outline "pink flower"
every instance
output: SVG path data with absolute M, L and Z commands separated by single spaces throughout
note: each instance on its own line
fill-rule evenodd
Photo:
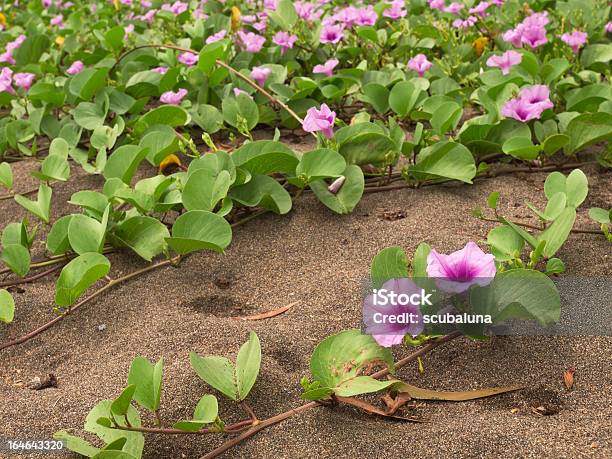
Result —
M 385 9 L 383 12 L 383 16 L 392 19 L 398 19 L 407 15 L 407 12 L 404 8 L 405 4 L 405 0 L 393 0 L 390 5 L 390 8 Z
M 238 88 L 233 88 L 233 92 L 236 97 L 237 97 L 241 94 L 243 94 L 247 96 L 252 98 L 248 93 Z
M 455 28 L 461 29 L 465 29 L 473 26 L 477 22 L 477 18 L 474 16 L 469 16 L 468 18 L 464 20 L 458 19 L 454 20 L 452 24 Z
M 306 116 L 302 124 L 303 130 L 307 132 L 315 132 L 320 131 L 328 138 L 332 138 L 334 134 L 333 129 L 336 117 L 336 113 L 329 108 L 326 104 L 322 104 L 319 110 L 314 107 L 309 108 Z
M 163 66 L 161 66 L 151 69 L 152 72 L 158 73 L 163 75 L 164 74 L 168 71 L 168 68 Z
M 429 7 L 433 9 L 435 9 L 441 11 L 444 9 L 445 4 L 445 0 L 428 0 Z
M 328 191 L 334 195 L 338 193 L 341 189 L 344 184 L 346 177 L 344 176 L 340 176 L 340 177 L 334 180 L 328 187 Z
M 340 62 L 336 59 L 331 59 L 327 61 L 322 65 L 319 64 L 314 66 L 313 71 L 313 73 L 318 74 L 324 74 L 328 77 L 331 77 L 335 68 L 339 63 Z
M 527 26 L 522 32 L 521 36 L 521 40 L 523 44 L 527 44 L 533 49 L 538 47 L 547 43 L 546 31 L 544 27 L 536 26 Z
M 193 53 L 189 52 L 184 52 L 180 54 L 179 54 L 178 58 L 177 58 L 179 62 L 190 67 L 197 63 L 198 61 L 199 56 Z
M 281 47 L 281 53 L 284 54 L 288 49 L 293 48 L 293 46 L 297 40 L 298 37 L 295 35 L 289 35 L 287 32 L 281 31 L 274 35 L 272 41 Z
M 264 0 L 264 8 L 266 9 L 275 10 L 277 7 L 277 0 Z
M 248 51 L 246 52 L 256 53 L 260 52 L 265 42 L 265 37 L 256 34 L 251 32 L 245 32 L 241 30 L 237 32 L 238 38 L 244 50 Z
M 14 74 L 13 79 L 15 85 L 27 91 L 32 85 L 35 79 L 35 74 L 25 72 L 27 73 L 18 73 Z
M 495 261 L 493 255 L 484 253 L 475 243 L 470 241 L 464 248 L 449 255 L 441 254 L 432 249 L 427 258 L 427 273 L 429 277 L 436 278 L 436 284 L 442 290 L 449 293 L 461 293 L 466 291 L 473 285 L 486 286 L 492 281 L 496 273 Z
M 50 25 L 54 26 L 58 26 L 60 29 L 64 27 L 63 20 L 63 16 L 61 13 L 50 20 Z
M 372 6 L 368 5 L 367 7 L 357 9 L 356 14 L 355 23 L 360 26 L 374 26 L 378 20 L 378 16 L 376 12 Z
M 8 42 L 6 46 L 6 51 L 11 53 L 16 49 L 17 49 L 22 45 L 26 38 L 25 34 L 20 34 L 16 39 L 11 42 Z
M 269 68 L 261 67 L 253 67 L 253 68 L 250 74 L 253 79 L 257 82 L 259 86 L 263 87 L 265 83 L 265 82 L 272 72 L 273 71 Z
M 308 3 L 300 1 L 294 3 L 297 13 L 300 18 L 308 22 L 317 21 L 322 15 L 324 10 L 317 9 L 317 6 L 312 3 Z
M 518 27 L 507 31 L 501 36 L 504 41 L 513 45 L 516 47 L 521 47 L 522 45 L 522 35 L 521 31 Z
M 227 32 L 226 30 L 222 30 L 206 38 L 206 44 L 208 44 L 216 42 L 221 40 L 226 36 Z
M 176 15 L 180 15 L 188 9 L 188 4 L 179 1 L 175 1 L 172 5 L 166 4 L 162 5 L 161 9 L 164 11 L 168 11 L 171 12 Z
M 134 25 L 132 24 L 127 25 L 129 26 L 124 27 L 124 32 L 125 32 L 124 36 L 124 40 L 127 40 L 129 36 L 134 30 Z
M 7 52 L 0 54 L 0 63 L 7 63 L 12 65 L 16 64 L 16 62 L 12 55 L 9 51 L 5 51 Z
M 7 67 L 3 67 L 0 73 L 0 92 L 7 92 L 11 94 L 16 94 L 12 86 L 12 81 L 13 71 Z
M 605 27 L 605 32 L 608 33 L 612 33 L 612 22 L 608 22 Z
M 588 35 L 584 32 L 580 31 L 575 31 L 571 33 L 565 33 L 561 35 L 561 40 L 571 47 L 576 54 L 582 46 L 586 43 Z
M 418 54 L 408 61 L 408 68 L 409 68 L 417 72 L 421 78 L 427 70 L 432 67 L 432 63 L 428 61 L 427 57 L 423 54 Z
M 342 26 L 338 25 L 324 25 L 321 31 L 320 36 L 320 43 L 324 44 L 327 43 L 337 43 L 342 40 L 344 36 L 344 32 Z
M 522 88 L 517 98 L 511 99 L 504 104 L 501 111 L 502 115 L 508 118 L 512 118 L 522 122 L 526 122 L 535 119 L 539 119 L 543 111 L 554 107 L 549 98 L 549 90 L 547 86 L 543 85 L 534 85 L 534 86 Z
M 490 3 L 485 1 L 486 2 L 480 2 L 477 6 L 470 9 L 468 13 L 480 15 L 482 17 L 488 16 L 487 15 L 486 10 L 490 7 Z
M 165 92 L 161 95 L 160 100 L 162 103 L 167 104 L 178 105 L 187 94 L 189 92 L 185 89 L 181 88 L 175 92 L 169 91 Z
M 501 69 L 503 75 L 505 75 L 509 73 L 511 67 L 514 65 L 520 64 L 522 60 L 522 55 L 516 51 L 510 50 L 504 53 L 500 56 L 490 56 L 486 62 L 487 66 L 492 67 L 497 67 Z
M 464 8 L 464 5 L 461 3 L 454 2 L 452 3 L 446 7 L 444 7 L 443 11 L 447 13 L 456 14 Z
M 365 298 L 363 304 L 363 313 L 365 329 L 365 333 L 372 335 L 379 345 L 386 347 L 402 343 L 404 336 L 408 334 L 415 338 L 425 329 L 419 304 L 414 304 L 410 301 L 405 304 L 390 300 L 388 304 L 380 305 L 373 293 Z M 404 278 L 387 280 L 380 289 L 389 292 L 387 298 L 398 297 L 407 297 L 420 296 L 423 290 L 410 279 Z M 391 323 L 391 321 L 382 321 L 375 319 L 379 314 L 398 317 L 409 317 L 408 323 Z
M 141 0 L 140 3 L 143 8 L 151 8 L 152 4 L 153 3 L 147 0 Z
M 78 60 L 74 62 L 73 62 L 70 67 L 66 70 L 66 73 L 70 75 L 75 75 L 79 73 L 84 69 L 84 65 L 82 61 Z

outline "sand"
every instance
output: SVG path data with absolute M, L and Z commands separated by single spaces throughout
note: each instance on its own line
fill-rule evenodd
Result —
M 523 203 L 526 199 L 542 207 L 544 174 L 522 174 L 483 181 L 471 186 L 444 186 L 413 190 L 408 189 L 366 195 L 353 214 L 338 217 L 306 193 L 288 216 L 265 215 L 235 230 L 233 242 L 225 255 L 200 253 L 190 257 L 177 269 L 165 267 L 116 288 L 28 343 L 0 352 L 0 437 L 43 440 L 62 428 L 81 433 L 85 415 L 98 400 L 115 397 L 125 385 L 130 361 L 138 355 L 165 360 L 161 416 L 166 423 L 189 418 L 199 397 L 211 391 L 190 369 L 188 352 L 226 355 L 233 359 L 251 329 L 257 332 L 262 342 L 263 360 L 260 376 L 248 399 L 261 419 L 301 405 L 299 379 L 308 373 L 308 358 L 318 342 L 330 334 L 359 325 L 361 282 L 368 273 L 372 257 L 385 246 L 400 245 L 410 253 L 424 240 L 444 253 L 461 248 L 468 240 L 483 241 L 492 225 L 471 217 L 470 209 L 485 206 L 490 191 L 501 191 L 501 213 L 529 222 Z M 434 389 L 461 390 L 522 383 L 528 390 L 477 401 L 457 403 L 426 402 L 412 413 L 428 421 L 422 424 L 391 422 L 344 407 L 323 407 L 307 411 L 256 435 L 225 455 L 229 458 L 532 457 L 612 457 L 611 365 L 612 337 L 499 337 L 483 343 L 461 338 L 425 356 L 423 375 L 411 364 L 397 375 L 415 385 Z M 23 286 L 23 293 L 16 294 L 17 312 L 13 326 L 0 326 L 0 343 L 14 338 L 51 318 L 55 276 L 41 283 Z M 565 261 L 569 275 L 609 275 L 611 270 L 610 245 L 602 236 L 574 235 L 558 255 Z M 198 458 L 224 441 L 218 436 L 150 436 L 146 438 L 144 458 Z M 610 207 L 612 174 L 595 167 L 585 169 L 591 182 L 590 196 L 579 212 L 578 225 L 592 225 L 585 214 L 590 206 Z M 75 190 L 100 187 L 102 179 L 86 176 L 55 186 L 54 217 L 75 210 L 65 202 Z M 285 315 L 258 322 L 237 321 L 231 317 L 268 311 L 298 301 Z M 144 265 L 132 255 L 112 255 L 114 278 Z M 12 201 L 0 201 L 0 228 L 26 214 Z M 37 391 L 27 387 L 32 377 L 56 374 L 59 387 Z M 220 399 L 221 416 L 230 423 L 244 418 L 240 408 Z M 564 388 L 562 374 L 568 367 L 576 367 L 575 388 L 570 392 Z M 29 187 L 24 178 L 32 164 L 16 164 L 19 186 Z M 384 210 L 406 212 L 406 218 L 390 221 L 379 217 Z M 557 413 L 546 417 L 533 413 L 530 407 L 544 405 Z M 399 348 L 394 351 L 399 358 L 410 351 Z M 73 457 L 67 452 L 51 457 Z

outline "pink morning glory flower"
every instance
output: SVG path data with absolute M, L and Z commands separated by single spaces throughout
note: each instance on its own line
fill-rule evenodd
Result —
M 307 132 L 315 132 L 320 131 L 328 138 L 333 138 L 333 128 L 337 114 L 329 108 L 326 104 L 322 104 L 319 110 L 314 107 L 309 108 L 306 116 L 302 124 L 303 130 Z
M 480 2 L 477 6 L 470 9 L 468 13 L 480 15 L 482 17 L 488 16 L 487 15 L 486 10 L 490 7 L 490 3 L 485 1 L 486 2 Z
M 454 2 L 449 5 L 448 6 L 443 8 L 443 11 L 447 13 L 456 14 L 464 8 L 464 6 L 462 3 Z
M 14 50 L 19 48 L 23 43 L 26 39 L 26 37 L 23 33 L 16 38 L 16 39 L 12 41 L 7 43 L 6 47 L 6 51 L 12 53 Z
M 70 75 L 75 75 L 79 73 L 84 69 L 84 65 L 82 61 L 78 60 L 74 62 L 73 62 L 70 67 L 66 70 L 66 73 Z
M 431 68 L 432 64 L 427 58 L 424 54 L 418 54 L 408 61 L 408 68 L 409 68 L 417 72 L 421 78 L 428 69 Z
M 277 7 L 277 0 L 264 0 L 264 8 L 266 9 L 275 10 Z
M 294 3 L 295 8 L 297 13 L 300 18 L 308 22 L 316 21 L 322 16 L 323 10 L 319 9 L 315 4 L 301 1 L 299 1 Z
M 571 33 L 565 33 L 561 35 L 561 40 L 565 43 L 570 46 L 576 54 L 580 48 L 586 43 L 588 35 L 584 32 L 580 31 L 575 31 Z
M 418 336 L 424 329 L 424 324 L 419 305 L 414 305 L 409 302 L 407 304 L 391 303 L 384 305 L 377 304 L 374 294 L 365 297 L 363 305 L 363 312 L 365 332 L 372 335 L 379 345 L 386 347 L 391 347 L 392 345 L 401 344 L 405 335 Z M 385 289 L 390 293 L 397 295 L 405 295 L 412 296 L 421 294 L 421 288 L 416 285 L 411 279 L 403 278 L 398 279 L 391 279 L 384 283 L 380 290 Z M 400 317 L 409 317 L 408 323 L 388 323 L 391 321 L 381 321 L 384 323 L 377 323 L 375 316 L 379 314 Z
M 221 30 L 221 31 L 214 34 L 206 38 L 206 44 L 208 44 L 216 42 L 221 40 L 226 37 L 227 31 L 225 30 Z
M 385 9 L 383 12 L 383 16 L 392 19 L 398 19 L 406 16 L 407 12 L 404 8 L 405 4 L 405 0 L 393 0 L 390 5 L 390 8 Z
M 178 105 L 187 94 L 189 92 L 184 88 L 180 88 L 177 92 L 169 91 L 165 92 L 160 96 L 160 101 L 165 104 Z
M 233 92 L 236 97 L 237 97 L 241 94 L 243 94 L 247 96 L 252 98 L 247 92 L 241 89 L 237 88 L 233 88 Z
M 164 74 L 168 71 L 168 68 L 163 66 L 161 66 L 151 69 L 152 72 L 158 73 L 163 75 Z
M 328 77 L 331 77 L 333 75 L 333 71 L 335 68 L 339 63 L 340 62 L 336 59 L 331 59 L 327 61 L 322 65 L 319 64 L 314 66 L 313 71 L 313 73 L 318 74 L 324 74 Z
M 32 85 L 35 79 L 35 74 L 26 72 L 24 73 L 18 73 L 14 74 L 13 79 L 15 85 L 27 91 Z
M 334 180 L 328 187 L 328 191 L 334 195 L 338 193 L 342 187 L 346 179 L 346 177 L 344 176 L 340 176 L 340 177 Z
M 448 293 L 461 293 L 466 291 L 473 285 L 486 286 L 491 282 L 496 273 L 496 268 L 493 255 L 484 253 L 476 243 L 469 241 L 464 248 L 448 255 L 440 254 L 436 250 L 432 249 L 427 258 L 427 273 L 429 277 L 436 278 L 436 284 L 442 290 Z
M 455 28 L 461 29 L 465 29 L 473 26 L 477 22 L 477 18 L 474 16 L 469 16 L 468 18 L 464 20 L 458 19 L 454 20 L 452 24 Z
M 344 32 L 342 26 L 329 24 L 328 25 L 324 25 L 321 31 L 320 36 L 320 43 L 324 44 L 327 43 L 338 43 L 344 36 Z
M 512 118 L 522 122 L 526 122 L 535 119 L 539 119 L 543 111 L 554 107 L 549 98 L 550 93 L 548 87 L 544 85 L 534 85 L 534 86 L 522 88 L 517 97 L 506 102 L 503 106 L 501 111 L 502 115 L 508 118 Z
M 378 16 L 376 12 L 372 6 L 368 5 L 367 7 L 357 9 L 356 14 L 355 23 L 360 26 L 374 26 L 378 20 Z
M 504 41 L 513 45 L 516 47 L 522 47 L 522 35 L 521 31 L 518 26 L 517 28 L 509 30 L 503 33 L 502 38 Z
M 13 71 L 7 67 L 3 67 L 0 73 L 0 92 L 7 92 L 11 94 L 15 94 L 15 92 L 11 85 L 12 85 L 12 81 Z
M 60 14 L 51 19 L 50 21 L 50 25 L 55 26 L 59 26 L 57 27 L 62 28 L 64 27 L 63 20 L 63 16 L 64 15 Z
M 527 45 L 534 49 L 538 47 L 547 43 L 546 31 L 545 28 L 537 26 L 528 26 L 523 29 L 521 36 L 522 43 Z
M 297 40 L 298 37 L 295 35 L 291 35 L 283 31 L 279 31 L 281 32 L 276 33 L 272 39 L 273 43 L 281 47 L 281 53 L 283 54 L 289 49 L 293 48 L 293 46 Z
M 0 63 L 7 63 L 12 65 L 16 64 L 16 62 L 11 53 L 12 52 L 7 51 L 1 54 L 0 55 Z
M 612 22 L 608 22 L 605 27 L 605 31 L 608 33 L 612 33 Z
M 188 4 L 179 1 L 175 1 L 172 5 L 168 4 L 164 4 L 161 8 L 163 11 L 167 11 L 172 13 L 176 15 L 180 15 L 188 9 Z
M 270 68 L 260 67 L 254 67 L 251 71 L 250 76 L 257 82 L 259 86 L 263 87 L 267 78 L 271 75 L 272 71 Z
M 181 63 L 188 66 L 192 66 L 198 62 L 198 60 L 199 56 L 193 53 L 189 52 L 184 52 L 180 54 L 179 55 L 177 59 L 180 63 Z
M 497 67 L 501 69 L 503 75 L 505 75 L 509 73 L 511 67 L 514 65 L 520 64 L 522 60 L 522 55 L 516 51 L 510 50 L 499 56 L 494 55 L 488 58 L 486 62 L 487 66 L 492 67 Z
M 265 37 L 256 34 L 252 32 L 245 32 L 241 30 L 237 32 L 238 38 L 244 50 L 248 51 L 246 52 L 256 53 L 260 52 L 265 42 Z

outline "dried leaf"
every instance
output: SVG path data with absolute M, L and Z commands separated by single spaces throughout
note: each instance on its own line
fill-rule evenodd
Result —
M 386 413 L 390 415 L 396 413 L 398 409 L 405 405 L 411 399 L 410 395 L 406 392 L 399 392 L 394 398 L 387 394 L 382 397 L 381 398 L 386 405 L 387 406 Z
M 472 400 L 482 398 L 488 397 L 504 393 L 516 391 L 524 388 L 524 386 L 513 386 L 494 388 L 488 388 L 470 391 L 438 391 L 420 388 L 406 383 L 403 383 L 395 388 L 400 392 L 407 392 L 413 399 L 426 400 L 462 401 Z
M 570 390 L 572 389 L 574 384 L 574 380 L 575 368 L 572 367 L 565 371 L 563 375 L 564 383 L 567 389 Z
M 179 168 L 181 167 L 181 162 L 178 156 L 174 154 L 169 154 L 171 155 L 166 156 L 161 162 L 159 166 L 159 174 L 164 174 L 164 172 L 168 169 L 173 166 L 175 166 Z
M 241 320 L 261 320 L 271 318 L 279 315 L 284 313 L 300 301 L 296 301 L 290 304 L 264 313 L 246 316 L 233 317 L 234 319 Z
M 351 405 L 360 409 L 370 414 L 373 414 L 388 418 L 411 422 L 421 423 L 423 420 L 413 417 L 404 417 L 392 415 L 385 412 L 371 404 L 362 400 L 351 397 L 346 397 L 336 396 L 336 399 L 341 402 Z

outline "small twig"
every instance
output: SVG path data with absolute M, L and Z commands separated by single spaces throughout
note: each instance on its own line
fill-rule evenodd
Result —
M 220 433 L 238 433 L 242 428 L 250 426 L 253 424 L 252 420 L 246 420 L 226 426 L 224 430 L 222 431 L 206 428 L 196 431 L 186 431 L 174 428 L 150 427 L 145 427 L 123 426 L 116 423 L 113 427 L 114 429 L 119 430 L 152 434 L 175 435 L 202 435 Z
M 239 403 L 241 407 L 250 418 L 253 422 L 253 426 L 259 423 L 259 421 L 253 410 L 249 404 L 245 401 L 244 400 Z
M 42 278 L 62 268 L 62 265 L 58 265 L 49 269 L 38 274 L 32 276 L 14 280 L 15 281 L 9 281 L 0 283 L 0 287 L 4 288 L 22 284 L 27 284 Z
M 601 231 L 597 230 L 581 228 L 573 228 L 569 231 L 572 233 L 583 234 L 589 234 L 604 235 Z M 510 223 L 527 228 L 541 231 L 543 228 L 533 225 L 526 223 L 515 221 L 508 220 Z M 491 218 L 485 217 L 483 216 L 478 218 L 483 221 L 499 223 L 503 223 L 503 221 Z

